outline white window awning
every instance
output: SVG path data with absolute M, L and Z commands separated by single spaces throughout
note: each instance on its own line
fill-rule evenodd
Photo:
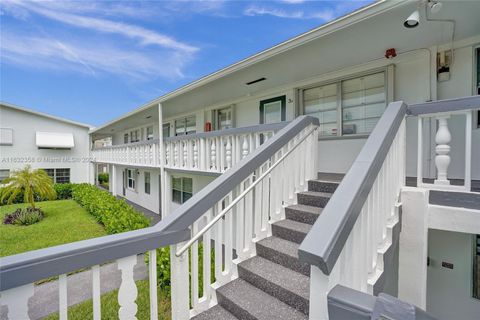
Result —
M 72 133 L 65 133 L 43 132 L 36 132 L 36 144 L 38 148 L 55 148 L 68 149 L 74 147 L 74 139 Z

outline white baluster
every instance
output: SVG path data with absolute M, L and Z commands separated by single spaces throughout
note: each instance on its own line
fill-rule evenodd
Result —
M 227 137 L 226 150 L 226 162 L 227 168 L 231 168 L 232 166 L 232 149 L 231 138 L 229 137 Z
M 120 320 L 128 320 L 137 319 L 136 315 L 137 311 L 137 305 L 135 301 L 138 293 L 136 285 L 134 280 L 133 273 L 134 267 L 137 262 L 137 255 L 127 257 L 123 258 L 117 260 L 118 265 L 118 269 L 121 270 L 121 279 L 122 279 L 118 294 L 118 300 L 120 307 L 118 315 Z
M 212 139 L 211 144 L 211 168 L 212 170 L 216 170 L 216 144 L 214 139 Z
M 179 152 L 178 147 L 179 149 L 179 143 L 174 143 L 174 160 L 173 167 L 178 167 L 179 165 L 179 154 L 178 154 Z
M 149 253 L 149 281 L 150 303 L 150 320 L 158 320 L 158 310 L 157 287 L 157 259 L 156 250 L 150 250 Z
M 99 265 L 96 265 L 92 267 L 92 284 L 93 306 L 93 319 L 96 320 L 101 320 L 101 309 L 100 288 L 100 269 Z
M 249 153 L 248 137 L 246 136 L 245 135 L 243 139 L 242 150 L 242 159 L 246 157 Z
M 184 167 L 188 167 L 188 141 L 185 141 L 183 144 L 183 165 Z
M 449 185 L 450 183 L 447 177 L 447 173 L 448 167 L 450 163 L 450 155 L 449 157 L 450 148 L 449 144 L 451 140 L 451 135 L 448 126 L 448 122 L 449 116 L 442 116 L 437 118 L 439 126 L 435 139 L 437 145 L 435 149 L 436 153 L 435 162 L 437 169 L 437 178 L 434 182 L 434 184 L 439 185 Z
M 7 319 L 30 319 L 28 312 L 28 303 L 29 299 L 33 296 L 34 292 L 34 283 L 29 284 L 7 290 L 1 292 L 1 304 L 7 306 L 8 310 Z
M 62 320 L 67 320 L 68 314 L 67 292 L 67 274 L 63 274 L 59 276 L 59 319 Z
M 193 150 L 193 167 L 195 168 L 199 168 L 198 157 L 198 141 L 194 141 Z

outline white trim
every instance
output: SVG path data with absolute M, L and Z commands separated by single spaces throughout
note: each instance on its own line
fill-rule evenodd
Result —
M 48 114 L 37 111 L 36 111 L 22 107 L 8 103 L 4 102 L 0 102 L 0 106 L 28 113 L 47 118 L 66 123 L 78 126 L 87 128 L 91 130 L 95 129 L 93 126 L 86 124 L 62 118 Z

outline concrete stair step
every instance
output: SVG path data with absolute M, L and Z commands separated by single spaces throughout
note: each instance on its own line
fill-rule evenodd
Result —
M 219 305 L 239 319 L 246 320 L 301 320 L 308 319 L 308 316 L 301 312 L 270 295 L 241 279 L 236 279 L 217 289 L 216 292 Z
M 190 319 L 193 320 L 239 320 L 229 312 L 223 308 L 219 305 L 216 305 Z
M 299 204 L 324 208 L 328 202 L 332 194 L 330 193 L 320 192 L 310 191 L 307 191 L 303 192 L 297 193 L 297 200 L 298 204 Z
M 240 263 L 238 266 L 239 277 L 272 296 L 301 312 L 308 315 L 309 305 L 309 277 L 266 259 L 256 256 Z
M 335 191 L 339 184 L 338 182 L 334 182 L 326 180 L 309 180 L 308 183 L 308 190 L 311 191 L 330 193 L 336 192 Z
M 256 247 L 257 255 L 261 257 L 269 260 L 275 263 L 291 269 L 302 274 L 306 276 L 310 275 L 310 264 L 301 263 L 298 259 L 298 252 L 299 244 L 294 242 L 289 241 L 284 239 L 272 236 L 262 240 L 256 243 Z
M 322 172 L 318 172 L 317 178 L 320 180 L 333 182 L 340 183 L 343 179 L 345 175 L 346 174 L 338 173 L 332 173 Z
M 298 205 L 293 205 L 285 208 L 286 217 L 287 219 L 313 225 L 316 220 L 320 214 L 322 210 L 322 208 L 307 205 L 297 204 Z
M 286 219 L 276 222 L 272 226 L 272 234 L 277 237 L 290 241 L 297 243 L 301 243 L 307 234 L 311 230 L 312 225 Z

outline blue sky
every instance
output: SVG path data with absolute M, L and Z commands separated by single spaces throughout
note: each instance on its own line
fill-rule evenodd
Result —
M 365 5 L 369 1 L 304 1 L 300 0 L 268 1 L 131 1 L 31 1 L 1 0 L 0 5 L 0 100 L 93 125 L 100 125 L 159 96 L 237 61 L 325 23 Z

